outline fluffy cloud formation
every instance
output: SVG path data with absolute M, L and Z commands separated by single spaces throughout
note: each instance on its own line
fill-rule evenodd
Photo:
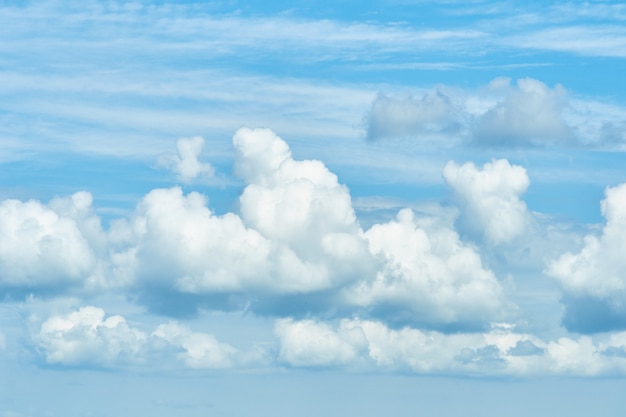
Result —
M 555 278 L 567 293 L 567 309 L 564 321 L 569 328 L 580 331 L 600 331 L 626 327 L 626 322 L 623 318 L 626 309 L 624 305 L 626 298 L 626 261 L 624 255 L 626 251 L 626 183 L 606 189 L 606 197 L 601 203 L 601 209 L 606 222 L 599 236 L 593 235 L 586 236 L 584 246 L 578 253 L 566 253 L 551 262 L 546 270 L 547 274 Z
M 308 320 L 298 321 L 282 319 L 276 322 L 276 331 L 280 345 L 280 359 L 293 366 L 316 367 L 360 365 L 364 367 L 371 366 L 388 370 L 407 369 L 417 373 L 437 373 L 487 375 L 576 375 L 580 376 L 625 374 L 626 370 L 626 333 L 617 333 L 605 341 L 595 341 L 589 337 L 571 338 L 563 337 L 547 342 L 528 334 L 514 332 L 510 325 L 496 324 L 488 333 L 463 333 L 447 334 L 434 331 L 424 331 L 408 327 L 397 330 L 391 329 L 381 322 L 353 319 L 344 319 L 335 327 L 325 323 Z
M 112 368 L 131 365 L 137 367 L 147 364 L 152 368 L 164 368 L 181 361 L 187 368 L 202 369 L 221 369 L 245 363 L 249 364 L 259 360 L 259 354 L 242 353 L 228 344 L 220 342 L 211 334 L 191 331 L 189 328 L 174 321 L 158 325 L 151 334 L 130 326 L 124 317 L 117 315 L 106 315 L 103 309 L 92 306 L 85 306 L 64 315 L 53 315 L 35 327 L 32 337 L 36 349 L 49 365 L 82 366 Z M 38 321 L 34 315 L 31 320 Z
M 63 365 L 102 365 L 109 366 L 117 362 L 132 361 L 136 360 L 147 339 L 146 334 L 129 326 L 124 318 L 120 316 L 110 316 L 105 318 L 105 311 L 97 307 L 87 306 L 64 316 L 54 316 L 42 323 L 38 333 L 34 336 L 38 346 L 48 363 Z
M 405 209 L 399 212 L 396 220 L 388 223 L 375 225 L 365 233 L 373 254 L 381 263 L 381 268 L 374 280 L 361 282 L 345 291 L 347 302 L 366 307 L 389 320 L 401 323 L 417 323 L 421 325 L 438 327 L 452 325 L 471 326 L 498 318 L 507 312 L 507 301 L 501 286 L 492 272 L 483 267 L 479 254 L 474 247 L 461 242 L 457 233 L 433 219 L 425 218 L 417 219 L 411 210 Z
M 267 129 L 252 130 L 243 128 L 236 133 L 233 140 L 237 152 L 236 171 L 248 184 L 240 198 L 241 216 L 233 213 L 217 216 L 206 206 L 206 198 L 195 192 L 185 195 L 180 188 L 152 190 L 140 203 L 128 228 L 134 232 L 136 242 L 129 252 L 138 278 L 143 284 L 170 286 L 185 293 L 198 294 L 255 291 L 274 293 L 301 293 L 333 288 L 345 281 L 355 280 L 367 272 L 369 255 L 353 210 L 347 188 L 339 184 L 336 177 L 320 161 L 294 161 L 287 144 Z
M 335 332 L 329 324 L 309 320 L 295 321 L 291 319 L 280 319 L 275 322 L 275 333 L 280 341 L 279 360 L 294 366 L 336 366 L 354 362 L 368 345 L 363 333 L 359 328 L 347 328 L 342 325 L 347 322 L 343 322 L 340 330 Z
M 91 210 L 91 195 L 79 192 L 70 198 L 53 200 L 48 207 L 35 202 L 23 203 L 10 201 L 4 206 L 13 207 L 12 216 L 32 217 L 48 215 L 49 232 L 23 234 L 26 240 L 57 233 L 69 243 L 48 248 L 50 261 L 60 263 L 67 268 L 62 278 L 75 280 L 91 290 L 132 290 L 139 301 L 155 311 L 173 316 L 194 315 L 199 307 L 221 310 L 246 309 L 263 314 L 296 314 L 332 315 L 357 312 L 402 323 L 419 323 L 436 328 L 462 326 L 478 327 L 505 314 L 508 304 L 498 281 L 492 272 L 484 268 L 476 248 L 462 242 L 450 225 L 434 216 L 418 218 L 409 210 L 400 211 L 397 221 L 375 225 L 365 233 L 357 221 L 348 189 L 319 161 L 293 159 L 287 144 L 270 130 L 241 128 L 232 138 L 236 152 L 235 171 L 247 184 L 240 197 L 240 214 L 228 213 L 218 216 L 208 208 L 206 197 L 196 192 L 184 193 L 180 187 L 153 190 L 143 197 L 131 218 L 114 220 L 106 231 Z M 30 272 L 33 286 L 42 285 L 42 276 L 55 270 L 42 262 L 38 270 Z M 29 258 L 18 264 L 23 268 L 31 268 L 38 263 Z M 6 257 L 14 263 L 20 260 L 19 253 L 11 253 Z M 0 250 L 11 251 L 17 240 L 13 239 Z M 30 252 L 39 254 L 42 250 L 35 246 Z
M 193 332 L 186 327 L 175 322 L 159 325 L 152 335 L 167 342 L 172 345 L 184 350 L 177 355 L 179 359 L 184 361 L 187 366 L 191 368 L 209 368 L 213 369 L 230 367 L 237 352 L 237 350 L 228 344 L 219 342 L 214 336 L 206 333 Z
M 16 200 L 5 200 L 0 203 L 0 287 L 31 289 L 48 288 L 78 283 L 87 278 L 92 273 L 97 262 L 97 258 L 90 240 L 100 233 L 99 220 L 91 212 L 92 196 L 86 192 L 79 192 L 68 198 L 54 200 L 47 206 L 35 200 L 24 202 Z
M 566 103 L 566 92 L 559 84 L 552 89 L 541 82 L 530 78 L 518 79 L 515 87 L 511 87 L 509 79 L 496 79 L 487 87 L 490 93 L 503 93 L 504 99 L 479 117 L 474 132 L 474 138 L 478 143 L 492 145 L 517 145 L 555 143 L 566 140 L 570 135 L 569 128 L 564 121 L 562 113 Z
M 492 161 L 483 165 L 482 169 L 477 169 L 473 163 L 469 162 L 459 166 L 453 160 L 447 164 L 443 171 L 443 177 L 447 184 L 454 192 L 455 196 L 459 201 L 462 209 L 459 221 L 461 226 L 473 235 L 484 236 L 489 243 L 496 244 L 507 242 L 519 236 L 525 232 L 531 220 L 530 215 L 525 204 L 519 197 L 527 190 L 530 182 L 524 167 L 510 164 L 506 159 Z
M 252 129 L 242 128 L 236 132 L 233 141 L 236 151 L 235 172 L 249 184 L 240 197 L 241 216 L 245 223 L 273 241 L 287 246 L 306 264 L 314 267 L 317 276 L 310 279 L 327 281 L 329 286 L 352 280 L 368 273 L 369 254 L 353 209 L 349 192 L 346 186 L 339 183 L 336 175 L 329 171 L 322 162 L 313 160 L 297 161 L 292 158 L 288 145 L 268 129 Z
M 460 143 L 470 146 L 504 147 L 511 146 L 576 146 L 615 149 L 623 149 L 625 137 L 623 131 L 624 110 L 606 103 L 592 102 L 571 97 L 561 85 L 551 87 L 540 81 L 530 78 L 519 79 L 513 84 L 509 78 L 496 78 L 486 86 L 473 90 L 465 90 L 442 85 L 414 94 L 379 94 L 365 117 L 367 139 L 371 140 L 401 138 L 409 138 L 421 143 L 431 142 L 440 145 L 454 146 Z
M 178 155 L 172 155 L 160 158 L 159 165 L 172 170 L 178 177 L 180 181 L 187 183 L 200 176 L 213 177 L 215 173 L 214 168 L 208 163 L 201 163 L 198 158 L 204 147 L 204 138 L 198 136 L 190 138 L 179 138 L 176 144 Z

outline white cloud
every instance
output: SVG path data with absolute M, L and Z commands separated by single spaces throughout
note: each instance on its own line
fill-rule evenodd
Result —
M 519 197 L 527 190 L 530 183 L 526 170 L 520 166 L 510 164 L 507 160 L 501 159 L 484 164 L 482 169 L 477 169 L 473 163 L 469 162 L 459 166 L 453 161 L 448 162 L 443 171 L 443 179 L 452 188 L 462 207 L 460 221 L 462 226 L 471 233 L 484 236 L 489 243 L 496 244 L 507 242 L 525 233 L 531 221 L 530 214 L 525 204 Z
M 374 309 L 388 319 L 436 326 L 461 324 L 474 325 L 498 318 L 507 313 L 508 305 L 504 292 L 494 274 L 483 266 L 479 254 L 474 247 L 461 242 L 457 233 L 433 218 L 416 219 L 410 208 L 399 211 L 396 221 L 375 225 L 365 233 L 372 253 L 382 265 L 374 281 L 363 280 L 344 292 L 347 302 Z
M 449 334 L 406 327 L 397 330 L 389 328 L 383 322 L 354 319 L 344 319 L 334 327 L 327 323 L 309 320 L 295 321 L 291 319 L 282 319 L 275 322 L 280 345 L 280 358 L 293 366 L 359 366 L 366 369 L 370 366 L 386 370 L 398 370 L 407 369 L 420 374 L 435 373 L 491 376 L 502 375 L 520 376 L 541 375 L 573 375 L 580 376 L 603 375 L 623 375 L 626 371 L 626 338 L 623 333 L 616 334 L 606 341 L 598 341 L 586 336 L 575 339 L 563 337 L 547 342 L 528 334 L 515 332 L 512 326 L 503 323 L 493 324 L 491 330 L 485 333 L 459 333 Z
M 313 160 L 296 161 L 292 158 L 288 145 L 270 130 L 241 128 L 232 139 L 236 150 L 235 170 L 248 184 L 240 197 L 240 207 L 242 219 L 248 226 L 257 230 L 265 237 L 288 247 L 304 262 L 315 267 L 320 275 L 311 279 L 327 281 L 326 287 L 335 285 L 341 281 L 352 280 L 359 275 L 368 273 L 369 254 L 353 209 L 349 192 L 346 186 L 339 183 L 336 175 L 329 171 L 322 162 Z
M 129 326 L 124 318 L 118 315 L 105 317 L 105 311 L 96 307 L 88 306 L 63 316 L 53 316 L 42 323 L 34 337 L 38 348 L 44 355 L 48 363 L 66 365 L 99 365 L 110 366 L 120 362 L 136 360 L 147 339 L 146 335 L 142 332 Z
M 96 263 L 96 258 L 89 238 L 98 233 L 99 222 L 91 212 L 92 197 L 89 193 L 79 192 L 66 199 L 54 199 L 48 207 L 35 200 L 24 202 L 16 200 L 5 200 L 0 203 L 0 275 L 0 286 L 38 288 L 75 283 L 79 283 L 89 277 Z
M 204 138 L 197 136 L 190 138 L 182 138 L 178 139 L 176 144 L 178 155 L 172 155 L 159 159 L 159 165 L 172 170 L 182 182 L 187 183 L 199 177 L 213 178 L 215 172 L 214 168 L 208 163 L 203 163 L 197 160 L 204 147 Z
M 545 272 L 557 280 L 567 292 L 576 296 L 589 296 L 612 300 L 618 300 L 620 305 L 626 298 L 626 259 L 624 255 L 626 251 L 626 183 L 615 187 L 606 188 L 606 197 L 601 203 L 601 209 L 606 222 L 599 236 L 593 235 L 586 236 L 584 247 L 577 253 L 566 253 L 551 262 Z
M 362 331 L 356 328 L 352 329 L 342 328 L 338 331 L 333 330 L 331 326 L 325 323 L 309 320 L 295 321 L 291 319 L 280 319 L 275 322 L 275 333 L 280 342 L 279 359 L 293 366 L 335 366 L 348 364 L 356 360 L 366 347 L 367 342 Z
M 178 354 L 178 358 L 184 361 L 187 366 L 193 368 L 209 368 L 213 369 L 222 368 L 226 368 L 232 366 L 237 350 L 228 344 L 220 342 L 212 335 L 204 333 L 193 332 L 188 328 L 175 322 L 159 325 L 153 333 L 152 336 L 166 341 L 170 344 L 181 348 L 185 351 Z
M 195 191 L 185 196 L 180 188 L 176 187 L 171 189 L 156 189 L 147 194 L 139 204 L 132 222 L 132 228 L 137 235 L 137 242 L 130 260 L 136 262 L 136 275 L 147 284 L 168 283 L 173 284 L 180 290 L 191 292 L 240 290 L 245 284 L 251 287 L 268 279 L 268 258 L 271 250 L 269 242 L 257 232 L 246 228 L 238 216 L 231 213 L 220 216 L 214 215 L 206 206 L 206 198 Z

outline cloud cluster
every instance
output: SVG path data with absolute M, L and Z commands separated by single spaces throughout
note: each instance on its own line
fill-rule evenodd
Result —
M 131 288 L 138 300 L 156 311 L 175 316 L 193 314 L 198 307 L 213 309 L 246 309 L 264 314 L 310 314 L 326 316 L 356 312 L 402 324 L 411 323 L 437 328 L 480 327 L 507 314 L 510 304 L 496 276 L 483 265 L 477 248 L 463 242 L 455 230 L 443 218 L 418 216 L 410 210 L 399 211 L 396 221 L 376 224 L 364 232 L 356 218 L 349 191 L 322 162 L 313 160 L 294 160 L 287 144 L 270 130 L 242 128 L 234 134 L 233 143 L 236 152 L 235 172 L 246 184 L 239 200 L 239 213 L 214 214 L 207 205 L 206 197 L 196 192 L 184 193 L 180 187 L 153 190 L 143 197 L 132 216 L 115 220 L 105 231 L 91 208 L 91 195 L 79 192 L 70 198 L 53 200 L 48 207 L 36 202 L 23 203 L 11 200 L 3 203 L 5 227 L 16 230 L 4 233 L 0 248 L 11 262 L 0 265 L 22 273 L 11 272 L 9 284 L 24 282 L 34 288 L 45 283 L 48 274 L 55 273 L 54 280 L 72 280 L 76 289 L 126 291 Z M 507 200 L 507 187 L 517 187 L 507 180 L 495 190 Z M 503 206 L 503 216 L 515 217 L 516 205 Z M 37 225 L 36 233 L 20 225 Z M 463 171 L 457 177 L 477 175 Z M 518 169 L 509 166 L 514 178 Z
M 174 321 L 158 325 L 151 334 L 130 326 L 124 317 L 118 315 L 106 316 L 104 309 L 92 306 L 85 306 L 64 315 L 53 315 L 38 325 L 32 335 L 32 339 L 38 351 L 49 365 L 115 368 L 124 365 L 142 366 L 149 359 L 160 361 L 162 366 L 175 361 L 181 361 L 186 367 L 194 368 L 217 369 L 231 367 L 239 360 L 239 352 L 230 345 L 220 342 L 211 334 L 196 332 Z
M 615 333 L 606 341 L 596 341 L 586 336 L 575 338 L 563 337 L 550 341 L 544 341 L 532 335 L 515 332 L 510 325 L 502 324 L 494 325 L 490 331 L 485 333 L 461 333 L 449 334 L 406 327 L 396 330 L 390 328 L 382 322 L 354 319 L 344 319 L 334 327 L 329 324 L 310 320 L 295 321 L 290 319 L 281 319 L 276 322 L 275 330 L 280 346 L 280 359 L 290 365 L 304 367 L 349 366 L 376 367 L 389 370 L 407 369 L 417 373 L 458 373 L 480 375 L 576 375 L 580 376 L 625 374 L 626 370 L 626 333 Z
M 616 328 L 626 328 L 626 321 L 623 317 L 626 312 L 626 262 L 624 255 L 626 251 L 626 184 L 606 188 L 606 197 L 601 203 L 601 209 L 606 222 L 600 235 L 586 235 L 581 251 L 574 253 L 567 253 L 550 262 L 545 272 L 555 278 L 567 293 L 566 302 L 567 311 L 563 322 L 572 330 L 587 332 L 610 330 Z
M 550 87 L 540 81 L 530 78 L 518 79 L 514 85 L 509 78 L 496 78 L 485 87 L 475 90 L 462 90 L 441 85 L 417 94 L 378 94 L 365 118 L 367 138 L 371 140 L 401 138 L 407 138 L 419 143 L 435 142 L 439 145 L 452 146 L 459 145 L 487 147 L 517 147 L 572 146 L 614 149 L 624 148 L 624 136 L 619 128 L 623 123 L 623 111 L 605 104 L 591 102 L 574 98 L 560 85 Z

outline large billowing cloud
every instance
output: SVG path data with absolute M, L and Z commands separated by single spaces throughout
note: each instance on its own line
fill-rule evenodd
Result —
M 234 292 L 285 293 L 305 293 L 331 289 L 367 275 L 372 262 L 353 210 L 347 188 L 339 184 L 336 177 L 320 161 L 296 161 L 292 159 L 287 144 L 268 130 L 240 129 L 233 139 L 237 152 L 236 171 L 248 184 L 240 198 L 241 216 L 233 213 L 217 216 L 206 206 L 206 198 L 195 192 L 185 195 L 180 188 L 152 190 L 140 203 L 129 227 L 135 232 L 136 245 L 130 249 L 138 279 L 146 286 L 159 285 L 188 294 L 225 294 Z
M 470 326 L 498 319 L 509 312 L 504 292 L 494 274 L 483 266 L 479 254 L 475 248 L 460 241 L 458 234 L 453 230 L 431 218 L 418 219 L 410 209 L 404 209 L 398 213 L 397 220 L 388 223 L 375 225 L 365 233 L 372 253 L 382 263 L 375 279 L 370 281 L 364 280 L 344 292 L 347 302 L 364 307 L 392 322 L 401 323 L 416 323 L 421 325 L 438 327 L 453 326 Z
M 374 226 L 364 233 L 356 218 L 348 189 L 319 161 L 294 161 L 287 144 L 270 130 L 241 128 L 232 138 L 236 151 L 235 171 L 247 184 L 240 198 L 240 215 L 232 213 L 216 216 L 206 205 L 206 199 L 198 193 L 183 194 L 180 188 L 152 190 L 140 203 L 129 227 L 134 233 L 136 243 L 127 252 L 144 298 L 153 308 L 170 304 L 203 305 L 209 308 L 246 308 L 259 312 L 274 314 L 293 314 L 299 311 L 324 315 L 350 311 L 362 311 L 402 323 L 420 323 L 430 326 L 480 326 L 507 313 L 506 297 L 493 273 L 482 266 L 479 254 L 474 248 L 461 242 L 456 232 L 435 219 L 415 219 L 411 211 L 401 211 L 398 221 Z
M 507 242 L 521 235 L 526 231 L 531 220 L 527 207 L 520 197 L 527 189 L 530 183 L 526 171 L 523 167 L 511 164 L 506 160 L 495 160 L 490 163 L 484 164 L 480 170 L 471 162 L 459 165 L 452 161 L 445 166 L 443 173 L 443 177 L 447 184 L 453 191 L 461 206 L 460 225 L 467 231 L 474 235 L 483 236 L 488 242 L 495 244 Z
M 4 201 L 5 242 L 0 250 L 7 253 L 2 267 L 11 272 L 4 285 L 44 285 L 48 279 L 74 282 L 92 290 L 131 291 L 134 298 L 156 311 L 174 316 L 192 315 L 201 307 L 212 309 L 247 309 L 261 314 L 333 316 L 357 312 L 399 323 L 421 324 L 436 328 L 479 327 L 507 315 L 509 305 L 500 284 L 492 272 L 483 266 L 477 249 L 463 242 L 448 222 L 436 217 L 419 217 L 409 210 L 400 211 L 397 221 L 375 225 L 364 232 L 356 217 L 347 187 L 320 161 L 293 159 L 288 145 L 270 130 L 241 128 L 232 138 L 236 153 L 235 172 L 247 183 L 239 199 L 240 213 L 215 214 L 207 205 L 207 198 L 196 192 L 184 193 L 180 187 L 153 190 L 143 197 L 131 218 L 114 220 L 106 231 L 91 210 L 91 195 L 79 192 L 70 198 L 53 200 L 48 208 L 36 202 Z
M 610 330 L 616 328 L 626 328 L 626 259 L 624 255 L 626 251 L 626 183 L 606 189 L 606 197 L 601 203 L 601 209 L 606 222 L 600 235 L 586 235 L 583 248 L 578 253 L 567 253 L 552 261 L 545 271 L 557 280 L 566 292 L 566 314 L 564 322 L 568 328 L 578 331 L 589 332 Z
M 101 232 L 99 221 L 91 211 L 92 198 L 89 193 L 79 192 L 67 198 L 53 200 L 48 206 L 34 200 L 24 202 L 13 200 L 0 201 L 0 289 L 5 288 L 37 290 L 43 288 L 51 289 L 56 287 L 82 283 L 92 274 L 97 263 L 96 248 L 92 246 L 92 240 L 96 243 Z

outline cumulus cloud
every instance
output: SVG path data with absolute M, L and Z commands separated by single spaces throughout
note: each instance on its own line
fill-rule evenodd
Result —
M 486 163 L 480 170 L 471 162 L 459 165 L 452 161 L 448 162 L 443 171 L 443 177 L 446 183 L 450 187 L 461 206 L 461 216 L 458 221 L 463 229 L 476 236 L 483 236 L 490 244 L 497 244 L 510 241 L 523 234 L 532 220 L 525 204 L 519 197 L 527 190 L 530 183 L 526 170 L 520 166 L 510 164 L 507 160 L 502 159 Z
M 476 248 L 462 242 L 456 232 L 431 218 L 417 219 L 409 208 L 399 212 L 395 221 L 375 225 L 365 233 L 373 255 L 381 262 L 381 268 L 372 281 L 363 280 L 344 292 L 347 302 L 367 308 L 389 320 L 401 323 L 409 322 L 427 326 L 477 326 L 507 313 L 508 304 L 502 287 L 492 272 L 484 268 Z
M 403 323 L 409 322 L 438 327 L 453 326 L 480 326 L 501 316 L 508 306 L 501 287 L 493 273 L 484 267 L 475 248 L 463 242 L 447 222 L 433 216 L 417 218 L 410 210 L 401 211 L 397 221 L 376 225 L 364 233 L 355 215 L 349 191 L 322 162 L 313 160 L 294 160 L 287 144 L 270 130 L 241 128 L 232 138 L 236 153 L 235 172 L 247 183 L 240 197 L 240 213 L 215 214 L 207 205 L 207 198 L 196 192 L 184 193 L 180 187 L 153 190 L 143 197 L 131 218 L 114 220 L 106 231 L 91 208 L 92 195 L 82 192 L 69 197 L 55 199 L 47 206 L 34 202 L 7 201 L 1 206 L 8 214 L 1 219 L 6 230 L 0 250 L 8 253 L 2 268 L 28 272 L 5 274 L 5 285 L 29 285 L 35 278 L 40 281 L 59 268 L 54 279 L 74 280 L 91 289 L 121 290 L 131 288 L 140 301 L 155 311 L 175 316 L 193 315 L 199 306 L 213 309 L 246 309 L 264 314 L 309 314 L 332 316 L 349 312 L 358 312 Z M 22 234 L 16 224 L 34 225 L 40 228 Z M 59 245 L 42 244 L 58 234 Z
M 279 360 L 294 366 L 336 366 L 350 363 L 356 360 L 367 346 L 367 342 L 362 331 L 357 328 L 347 328 L 343 327 L 337 332 L 328 324 L 311 320 L 295 321 L 291 319 L 278 319 L 275 324 L 275 333 L 278 337 L 280 346 L 279 355 Z M 347 323 L 342 321 L 342 325 Z
M 97 262 L 97 257 L 91 242 L 101 231 L 98 220 L 91 211 L 92 197 L 88 192 L 79 192 L 67 198 L 53 200 L 48 206 L 34 200 L 25 202 L 14 200 L 5 200 L 0 203 L 0 287 L 36 290 L 43 288 L 50 288 L 82 282 L 90 276 Z
M 34 337 L 40 350 L 48 363 L 62 365 L 99 365 L 110 366 L 119 362 L 136 360 L 147 339 L 146 334 L 137 329 L 130 327 L 124 318 L 117 315 L 105 317 L 105 311 L 97 307 L 87 306 L 66 315 L 53 316 L 42 323 L 38 332 Z
M 367 273 L 368 259 L 367 247 L 361 235 L 362 231 L 356 217 L 347 187 L 339 183 L 336 175 L 329 171 L 321 161 L 311 160 L 295 161 L 286 143 L 268 129 L 253 129 L 242 128 L 236 132 L 233 142 L 236 151 L 235 170 L 248 184 L 240 197 L 241 217 L 247 225 L 259 231 L 264 237 L 285 245 L 307 264 L 316 266 L 318 276 L 312 279 L 324 279 L 332 284 L 342 281 L 350 280 Z
M 220 342 L 212 335 L 198 332 L 193 332 L 188 328 L 176 322 L 167 323 L 159 325 L 152 335 L 157 338 L 161 339 L 172 345 L 180 348 L 184 351 L 178 354 L 178 358 L 183 361 L 189 368 L 210 368 L 212 369 L 225 368 L 232 366 L 237 350 L 228 344 Z
M 626 309 L 625 305 L 626 297 L 626 260 L 623 255 L 626 251 L 626 183 L 615 187 L 606 188 L 606 197 L 601 203 L 601 209 L 606 222 L 600 235 L 587 235 L 583 247 L 578 253 L 567 252 L 549 263 L 546 273 L 556 279 L 567 293 L 565 300 L 567 309 L 564 323 L 572 330 L 588 332 L 608 330 L 612 328 L 626 328 L 626 322 L 623 318 Z
M 203 176 L 209 178 L 214 177 L 215 171 L 211 164 L 200 162 L 198 158 L 204 147 L 204 138 L 197 136 L 190 138 L 182 138 L 178 139 L 176 144 L 177 150 L 177 155 L 171 155 L 165 156 L 159 159 L 159 165 L 165 168 L 170 169 L 177 175 L 180 181 L 187 183 L 199 177 Z

